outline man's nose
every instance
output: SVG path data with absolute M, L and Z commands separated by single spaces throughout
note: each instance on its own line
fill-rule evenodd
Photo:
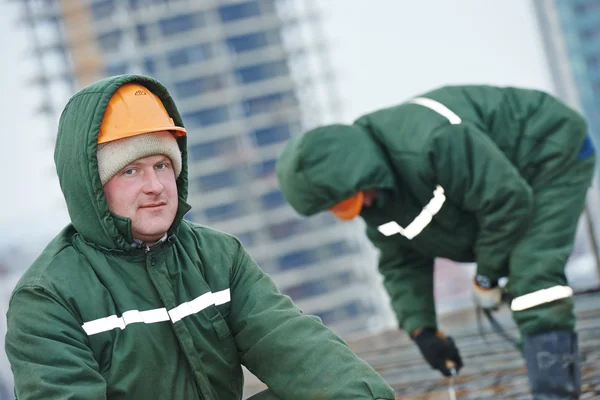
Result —
M 145 176 L 144 193 L 160 193 L 163 191 L 164 187 L 157 174 L 155 170 L 153 169 L 146 173 Z

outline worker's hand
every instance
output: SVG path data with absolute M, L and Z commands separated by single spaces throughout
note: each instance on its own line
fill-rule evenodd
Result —
M 497 282 L 492 281 L 480 275 L 476 275 L 473 282 L 473 302 L 479 307 L 487 309 L 497 310 L 502 302 L 502 291 Z
M 457 373 L 462 368 L 463 363 L 457 347 L 451 337 L 446 337 L 442 332 L 432 328 L 423 328 L 416 331 L 412 334 L 413 339 L 419 348 L 422 355 L 432 368 L 440 371 L 443 375 L 448 377 L 452 375 L 450 368 L 455 368 Z

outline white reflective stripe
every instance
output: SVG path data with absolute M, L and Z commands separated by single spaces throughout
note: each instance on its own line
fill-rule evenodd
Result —
M 162 308 L 158 309 L 150 310 L 139 312 L 142 318 L 142 322 L 147 324 L 159 322 L 168 321 L 169 317 L 166 308 Z M 128 312 L 126 312 L 122 315 L 124 315 Z
M 378 229 L 383 235 L 387 236 L 391 236 L 398 233 L 404 232 L 404 228 L 402 228 L 399 224 L 394 221 L 389 222 L 379 226 Z
M 543 304 L 565 298 L 572 297 L 573 295 L 573 290 L 568 286 L 556 286 L 549 288 L 536 291 L 513 299 L 511 306 L 511 311 L 522 311 Z
M 384 236 L 391 236 L 398 233 L 411 240 L 422 232 L 432 220 L 433 216 L 437 214 L 441 209 L 446 199 L 444 189 L 439 185 L 437 185 L 433 193 L 434 197 L 429 202 L 422 210 L 418 216 L 405 228 L 404 228 L 394 221 L 383 224 L 378 227 L 378 229 Z
M 143 311 L 131 310 L 124 312 L 120 318 L 115 315 L 83 323 L 82 327 L 89 336 L 114 329 L 118 328 L 124 330 L 127 325 L 134 323 L 143 323 L 148 324 L 167 321 L 171 320 L 174 323 L 189 315 L 197 313 L 212 305 L 219 305 L 224 304 L 230 301 L 230 289 L 226 289 L 215 293 L 208 292 L 189 302 L 184 303 L 167 312 L 166 308 L 161 308 Z
M 442 104 L 434 100 L 428 98 L 421 97 L 415 98 L 409 101 L 411 103 L 417 104 L 428 108 L 434 111 L 448 119 L 451 124 L 460 124 L 462 121 L 460 117 L 452 111 Z
M 440 211 L 442 207 L 445 202 L 446 198 L 444 189 L 439 185 L 437 185 L 433 193 L 434 197 L 430 201 L 425 207 L 424 211 L 430 212 L 431 216 L 436 215 Z
M 122 319 L 117 317 L 116 315 L 111 315 L 111 316 L 87 322 L 82 325 L 82 327 L 88 335 L 93 335 L 102 332 L 118 328 L 124 329 L 125 323 Z
M 419 215 L 404 229 L 405 233 L 400 233 L 410 240 L 412 239 L 422 232 L 425 227 L 431 222 L 432 218 L 431 214 L 424 209 L 423 209 Z
M 208 292 L 194 299 L 189 302 L 185 302 L 172 309 L 168 313 L 170 318 L 173 323 L 177 322 L 183 318 L 201 311 L 212 305 L 220 305 L 230 301 L 230 289 L 227 289 L 214 293 Z
M 126 325 L 137 322 L 142 322 L 147 324 L 159 322 L 168 321 L 169 317 L 166 308 L 159 308 L 161 309 L 156 309 L 144 311 L 132 310 L 124 312 L 121 318 L 123 319 Z
M 215 298 L 215 294 L 209 292 L 200 296 L 188 303 L 190 304 L 192 313 L 196 313 L 210 306 L 211 305 L 216 304 L 214 300 Z
M 173 309 L 169 310 L 168 313 L 170 318 L 173 323 L 177 322 L 183 318 L 192 314 L 193 314 L 193 312 L 189 303 L 185 302 L 185 303 L 181 304 Z
M 225 304 L 231 300 L 230 293 L 230 289 L 227 289 L 214 293 L 215 300 L 214 304 L 217 305 Z

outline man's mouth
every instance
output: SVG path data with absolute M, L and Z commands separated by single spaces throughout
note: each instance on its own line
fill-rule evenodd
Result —
M 158 208 L 166 205 L 166 203 L 164 202 L 159 202 L 157 203 L 152 203 L 141 206 L 140 208 L 151 209 Z

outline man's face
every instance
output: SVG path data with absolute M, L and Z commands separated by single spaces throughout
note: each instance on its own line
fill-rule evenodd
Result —
M 364 207 L 371 207 L 374 203 L 377 198 L 378 194 L 377 193 L 377 189 L 369 189 L 364 191 L 364 195 L 363 204 Z
M 149 244 L 158 241 L 168 230 L 174 220 L 178 206 L 178 197 L 175 174 L 172 164 L 169 158 L 163 155 L 154 155 L 139 159 L 125 167 L 105 184 L 103 189 L 111 212 L 120 216 L 130 218 L 132 222 L 132 233 L 134 238 Z

